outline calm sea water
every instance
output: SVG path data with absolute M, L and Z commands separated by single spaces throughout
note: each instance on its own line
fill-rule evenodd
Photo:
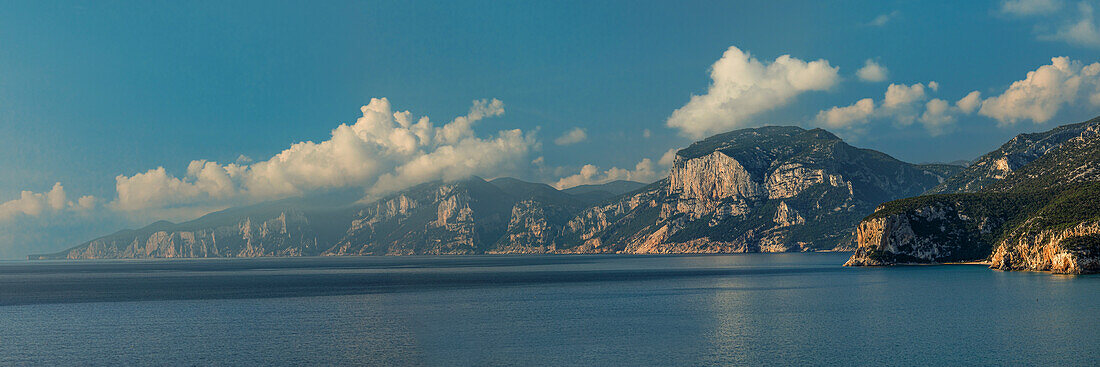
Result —
M 0 364 L 7 365 L 333 365 L 966 365 L 1098 365 L 1100 357 L 1100 276 L 1073 277 L 993 271 L 981 266 L 930 266 L 887 268 L 842 268 L 848 254 L 751 254 L 712 256 L 514 256 L 42 262 L 0 262 Z

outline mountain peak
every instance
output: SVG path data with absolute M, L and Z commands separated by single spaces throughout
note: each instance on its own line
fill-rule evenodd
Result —
M 834 144 L 843 141 L 833 134 L 823 129 L 817 128 L 809 130 L 796 126 L 764 126 L 762 127 L 741 129 L 715 135 L 694 143 L 676 154 L 683 159 L 691 159 L 707 155 L 716 151 L 721 151 L 729 156 L 731 152 L 750 150 L 770 150 L 778 148 L 789 148 L 793 150 L 800 150 L 807 147 L 825 144 Z

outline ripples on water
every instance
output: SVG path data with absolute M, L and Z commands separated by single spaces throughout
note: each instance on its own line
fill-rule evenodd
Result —
M 712 365 L 716 364 L 879 365 L 984 364 L 1095 365 L 1100 356 L 1096 332 L 1100 326 L 1100 277 L 1064 277 L 1038 273 L 1004 273 L 977 266 L 932 266 L 889 268 L 841 268 L 846 254 L 755 254 L 702 256 L 531 256 L 332 258 L 140 261 L 0 262 L 0 364 L 156 364 L 185 365 L 357 364 L 370 365 Z

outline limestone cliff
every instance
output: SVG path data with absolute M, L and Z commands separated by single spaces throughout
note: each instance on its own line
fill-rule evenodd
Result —
M 914 201 L 892 204 L 907 207 L 899 208 L 893 206 L 880 208 L 873 214 L 859 223 L 857 229 L 856 250 L 851 258 L 846 262 L 845 266 L 879 266 L 901 264 L 969 261 L 982 258 L 990 251 L 992 239 L 1005 222 L 1013 208 L 1006 198 L 992 198 L 973 196 L 958 197 L 944 197 L 940 200 Z
M 59 254 L 35 256 L 38 258 L 95 259 L 118 258 L 183 258 L 206 257 L 246 257 L 315 255 L 319 253 L 318 237 L 313 231 L 308 218 L 300 211 L 289 209 L 268 217 L 244 217 L 234 223 L 201 227 L 177 226 L 167 222 L 159 222 L 136 231 L 125 231 L 97 239 Z
M 1066 273 L 1095 272 L 1100 255 L 1096 248 L 1095 222 L 1100 215 L 1100 127 L 1100 119 L 1065 126 L 1043 133 L 1021 135 L 983 158 L 987 165 L 980 165 L 949 180 L 953 185 L 941 185 L 937 189 L 957 189 L 980 188 L 980 192 L 930 195 L 889 202 L 861 222 L 856 251 L 847 264 L 854 266 L 989 260 L 994 268 L 1006 270 L 1033 270 Z M 988 164 L 1001 162 L 1001 174 L 991 175 Z
M 1021 227 L 999 243 L 990 257 L 991 268 L 1005 270 L 1033 270 L 1064 274 L 1079 274 L 1100 272 L 1100 222 L 1088 221 L 1063 229 L 1040 229 L 1027 225 Z
M 806 130 L 795 127 L 766 127 L 736 131 L 711 137 L 678 152 L 668 178 L 611 202 L 586 209 L 567 224 L 565 236 L 576 246 L 567 250 L 580 252 L 670 253 L 769 252 L 824 250 L 845 247 L 850 243 L 855 223 L 884 199 L 916 194 L 941 182 L 942 177 L 877 152 L 852 147 L 822 129 Z
M 500 236 L 509 220 L 513 199 L 497 187 L 479 178 L 470 179 L 451 183 L 432 183 L 421 185 L 379 201 L 359 210 L 345 234 L 333 247 L 325 251 L 323 255 L 401 255 L 424 254 L 472 254 L 485 252 Z

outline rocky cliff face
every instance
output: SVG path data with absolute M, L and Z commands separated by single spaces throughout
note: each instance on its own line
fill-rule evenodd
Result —
M 1064 229 L 1038 229 L 1026 224 L 998 244 L 990 257 L 991 268 L 1003 270 L 1021 270 L 1044 271 L 1061 274 L 1079 274 L 1100 272 L 1100 222 L 1089 221 Z
M 505 182 L 487 182 L 477 178 L 457 182 L 425 184 L 383 200 L 359 210 L 345 236 L 323 255 L 388 255 L 508 253 L 538 253 L 553 252 L 565 219 L 584 205 L 571 196 L 541 184 L 527 183 L 512 179 Z
M 977 198 L 959 198 L 955 200 L 946 200 L 917 203 L 908 209 L 890 213 L 884 208 L 860 222 L 857 228 L 856 251 L 844 266 L 880 266 L 900 264 L 969 261 L 986 256 L 991 246 L 987 243 L 1005 222 L 1001 215 L 991 215 L 991 208 L 982 205 Z
M 796 127 L 766 127 L 735 131 L 706 139 L 679 151 L 667 178 L 649 185 L 621 181 L 560 191 L 546 185 L 504 178 L 488 182 L 479 178 L 423 184 L 367 204 L 329 210 L 293 211 L 293 206 L 227 211 L 178 225 L 168 223 L 97 239 L 66 252 L 44 257 L 89 258 L 459 254 L 504 253 L 694 253 L 803 251 L 836 249 L 850 246 L 855 224 L 880 202 L 918 194 L 943 181 L 949 169 L 926 169 L 899 161 L 881 153 L 852 147 L 822 129 L 807 130 Z
M 308 218 L 300 211 L 288 210 L 268 218 L 246 217 L 235 223 L 195 229 L 177 229 L 171 223 L 161 222 L 139 230 L 123 232 L 97 239 L 67 251 L 44 258 L 91 259 L 118 258 L 183 258 L 206 257 L 244 257 L 317 255 L 318 251 L 318 238 L 312 231 Z
M 1008 270 L 1033 270 L 1066 273 L 1095 272 L 1100 258 L 1100 251 L 1096 250 L 1097 236 L 1093 231 L 1100 210 L 1100 151 L 1100 120 L 1064 126 L 1048 132 L 1018 136 L 998 150 L 990 153 L 966 171 L 932 191 L 981 189 L 976 193 L 961 193 L 924 196 L 886 203 L 880 209 L 859 224 L 858 249 L 847 264 L 853 266 L 983 260 L 990 260 L 993 268 Z
M 943 177 L 876 152 L 853 148 L 824 130 L 806 130 L 794 127 L 767 127 L 742 130 L 716 136 L 694 144 L 678 153 L 668 178 L 614 201 L 587 209 L 568 223 L 564 237 L 575 240 L 577 247 L 568 249 L 581 252 L 600 251 L 635 253 L 658 253 L 773 252 L 841 249 L 850 243 L 854 225 L 863 216 L 871 212 L 881 198 L 896 198 L 921 192 L 941 182 Z

